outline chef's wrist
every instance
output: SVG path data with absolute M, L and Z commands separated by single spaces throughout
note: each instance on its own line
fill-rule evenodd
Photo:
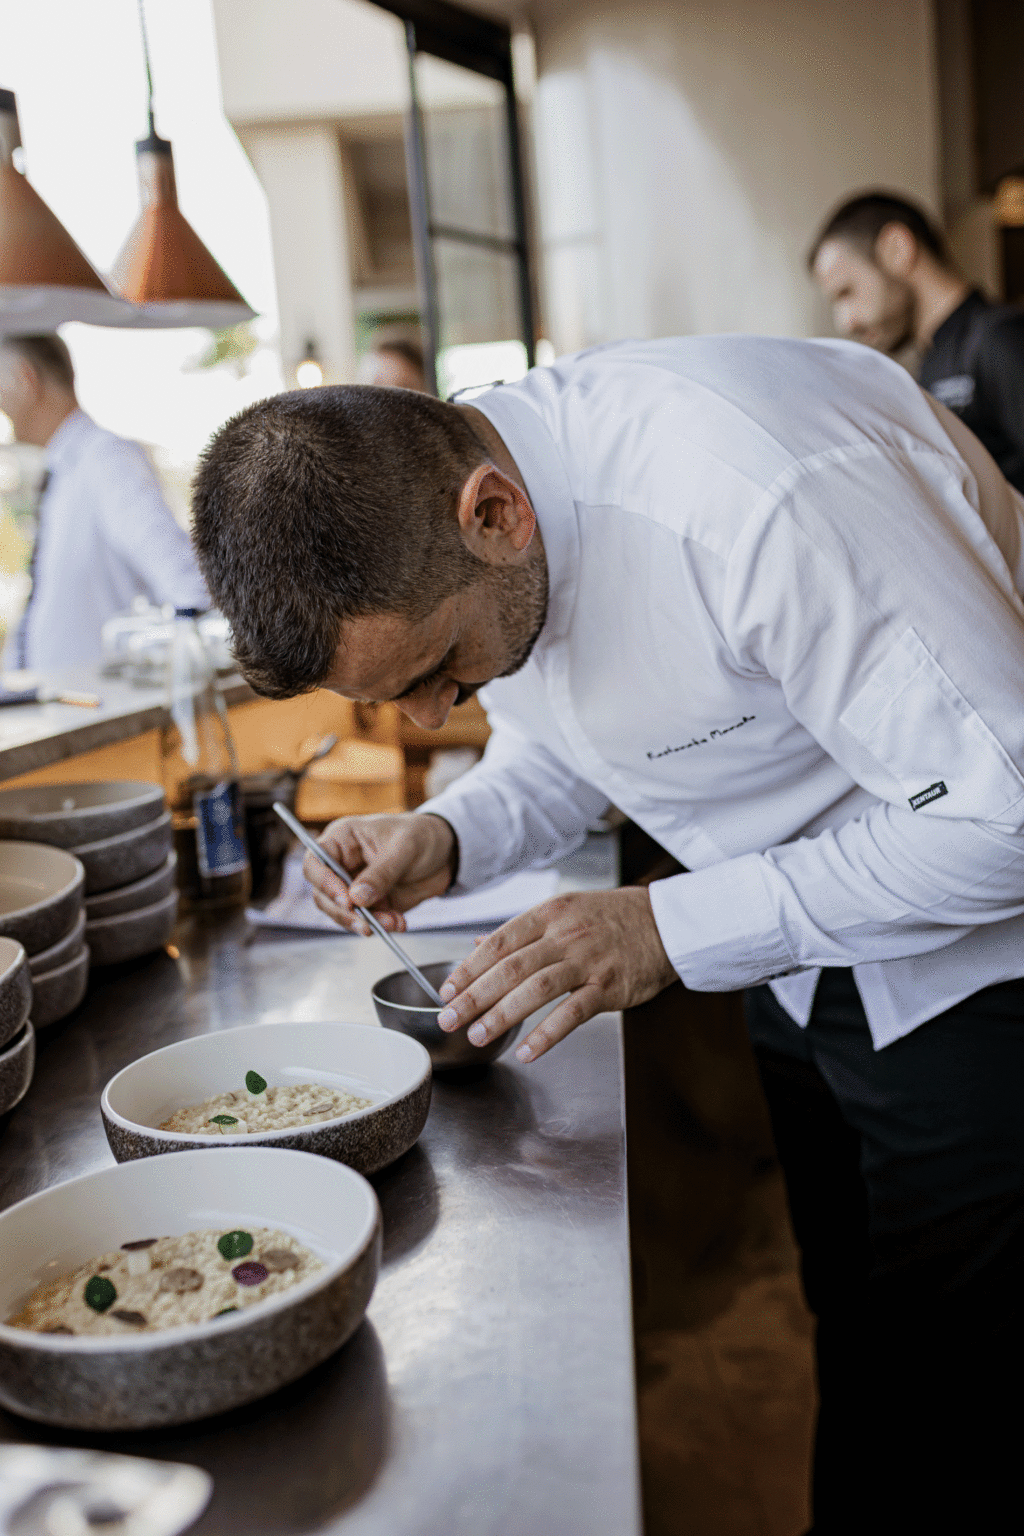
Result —
M 458 877 L 460 857 L 460 849 L 458 836 L 453 825 L 435 811 L 424 811 L 422 815 L 440 823 L 450 836 L 450 850 L 448 855 L 447 862 L 450 877 L 446 889 L 450 889 L 456 882 Z

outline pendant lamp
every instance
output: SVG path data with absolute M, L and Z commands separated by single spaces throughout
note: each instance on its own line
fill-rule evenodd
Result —
M 185 219 L 178 206 L 171 142 L 155 133 L 152 78 L 143 1 L 138 2 L 148 93 L 149 134 L 135 145 L 142 207 L 139 217 L 111 269 L 110 280 L 116 291 L 136 307 L 142 324 L 196 326 L 220 329 L 255 317 L 253 311 Z
M 73 320 L 116 326 L 132 318 L 131 306 L 112 294 L 63 226 L 14 163 L 15 151 L 22 147 L 14 92 L 0 88 L 0 335 L 46 333 L 64 322 Z

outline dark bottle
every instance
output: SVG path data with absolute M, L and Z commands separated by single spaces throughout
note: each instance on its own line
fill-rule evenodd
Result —
M 162 773 L 169 807 L 172 813 L 178 882 L 184 907 L 225 907 L 244 904 L 250 893 L 251 879 L 237 761 L 229 724 L 227 707 L 216 677 L 216 670 L 197 625 L 198 609 L 176 610 L 168 672 L 169 720 L 161 732 Z

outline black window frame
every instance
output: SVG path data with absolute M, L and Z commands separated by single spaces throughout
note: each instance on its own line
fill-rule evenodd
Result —
M 522 147 L 513 72 L 511 28 L 506 24 L 465 10 L 444 0 L 371 0 L 404 22 L 408 56 L 411 104 L 406 126 L 406 160 L 414 249 L 422 306 L 422 323 L 426 334 L 425 367 L 428 387 L 436 393 L 436 362 L 440 338 L 440 309 L 433 241 L 439 238 L 513 256 L 516 263 L 520 326 L 529 368 L 535 363 L 536 316 L 529 244 Z M 415 61 L 418 53 L 428 54 L 496 80 L 503 88 L 513 231 L 511 237 L 493 236 L 434 222 L 432 215 L 422 109 L 416 80 Z

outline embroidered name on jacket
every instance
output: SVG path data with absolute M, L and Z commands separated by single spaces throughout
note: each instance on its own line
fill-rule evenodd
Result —
M 943 781 L 938 781 L 909 798 L 909 803 L 912 809 L 916 811 L 931 802 L 948 794 L 948 789 Z
M 707 735 L 700 738 L 694 738 L 687 742 L 676 746 L 670 746 L 658 751 L 648 751 L 646 755 L 647 759 L 652 761 L 699 746 L 708 744 L 738 729 L 744 725 L 752 721 L 757 717 L 744 715 L 740 720 L 726 727 L 712 729 Z

